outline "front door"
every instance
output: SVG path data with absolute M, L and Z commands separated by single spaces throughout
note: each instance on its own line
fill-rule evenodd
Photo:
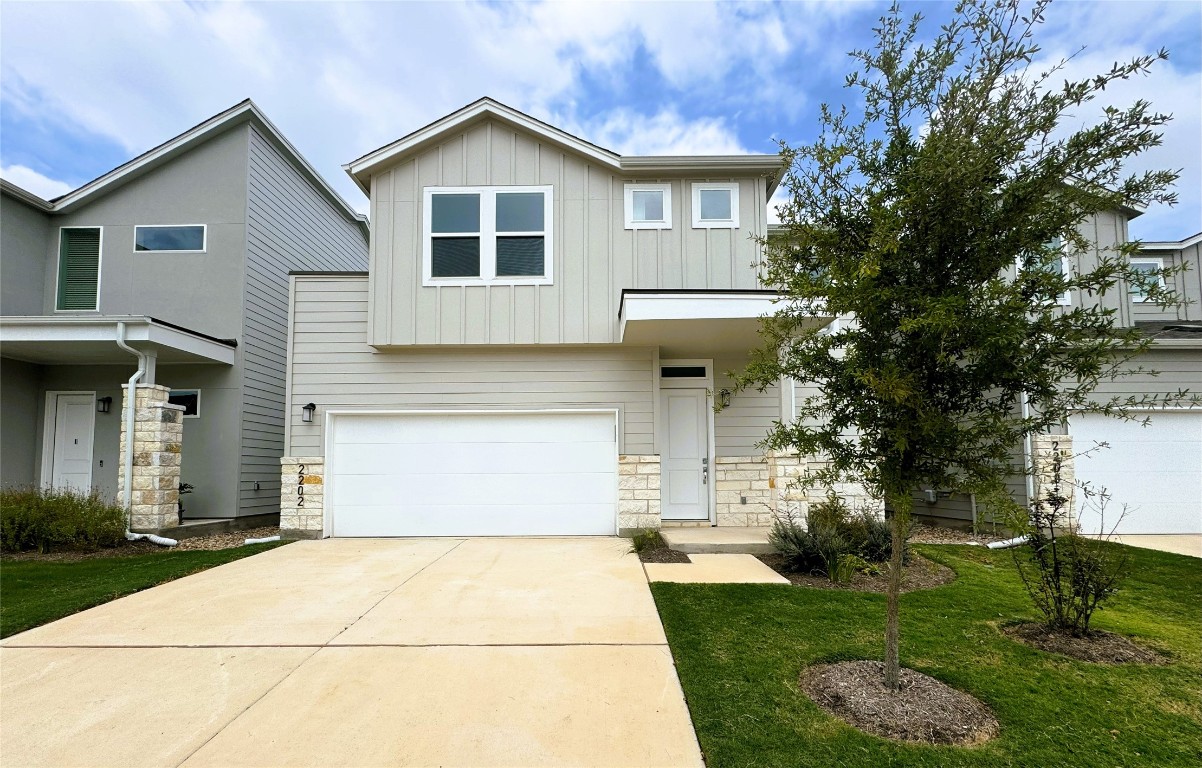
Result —
M 48 417 L 54 420 L 52 462 L 49 482 L 56 488 L 69 488 L 87 493 L 91 486 L 91 466 L 92 462 L 95 400 L 94 393 L 75 393 L 53 395 L 53 408 Z
M 661 446 L 661 517 L 665 520 L 709 520 L 709 489 L 708 398 L 706 389 L 672 389 L 661 390 L 661 434 L 663 442 Z

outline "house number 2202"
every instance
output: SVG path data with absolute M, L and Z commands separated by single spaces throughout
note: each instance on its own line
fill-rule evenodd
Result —
M 299 465 L 297 480 L 298 485 L 297 490 L 298 499 L 297 504 L 298 508 L 304 507 L 305 466 L 304 463 Z

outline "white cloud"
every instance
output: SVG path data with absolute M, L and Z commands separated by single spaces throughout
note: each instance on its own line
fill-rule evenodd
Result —
M 644 115 L 625 109 L 606 111 L 595 119 L 576 122 L 566 117 L 556 122 L 570 132 L 583 137 L 594 143 L 623 155 L 710 155 L 743 154 L 748 152 L 725 120 L 720 118 L 684 119 L 674 110 L 664 110 L 652 115 Z
M 34 170 L 22 165 L 0 166 L 0 177 L 40 197 L 47 200 L 64 195 L 72 190 L 74 186 L 65 182 L 48 177 Z

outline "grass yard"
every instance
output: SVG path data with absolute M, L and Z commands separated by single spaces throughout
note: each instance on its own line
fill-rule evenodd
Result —
M 807 664 L 882 656 L 885 600 L 883 595 L 771 585 L 651 584 L 709 768 L 764 766 L 1129 766 L 1141 765 L 1196 766 L 1202 762 L 1202 560 L 1141 549 L 1131 549 L 1132 572 L 1117 596 L 1093 618 L 1094 627 L 1125 634 L 1172 657 L 1168 666 L 1100 666 L 1040 652 L 1008 639 L 997 630 L 998 624 L 1038 618 L 1016 575 L 1010 553 L 973 547 L 915 546 L 923 554 L 956 570 L 959 579 L 949 585 L 902 595 L 901 662 L 977 697 L 993 709 L 1002 726 L 999 737 L 975 748 L 902 745 L 862 733 L 824 713 L 797 689 L 798 675 Z
M 107 557 L 70 562 L 0 561 L 0 637 L 5 637 L 144 589 L 273 548 L 280 543 L 266 543 L 219 550 L 167 552 L 126 557 Z

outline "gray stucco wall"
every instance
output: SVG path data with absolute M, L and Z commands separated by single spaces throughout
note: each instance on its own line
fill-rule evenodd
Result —
M 42 315 L 45 272 L 44 261 L 50 229 L 49 216 L 7 195 L 0 195 L 0 306 L 0 315 Z
M 408 158 L 372 177 L 372 242 L 370 340 L 374 345 L 454 345 L 611 343 L 617 341 L 617 314 L 622 288 L 758 288 L 759 247 L 749 235 L 766 231 L 766 181 L 756 177 L 651 177 L 620 174 L 497 121 L 484 120 L 432 148 Z M 422 191 L 424 187 L 461 185 L 551 185 L 554 189 L 554 284 L 539 286 L 422 286 Z M 626 230 L 624 214 L 624 184 L 632 181 L 669 183 L 672 187 L 672 229 L 661 230 Z M 739 182 L 739 229 L 692 229 L 691 182 Z
M 42 370 L 40 366 L 3 357 L 0 361 L 0 392 L 3 398 L 3 412 L 0 416 L 0 486 L 23 486 L 36 484 L 38 479 L 38 454 L 41 441 L 38 432 Z

